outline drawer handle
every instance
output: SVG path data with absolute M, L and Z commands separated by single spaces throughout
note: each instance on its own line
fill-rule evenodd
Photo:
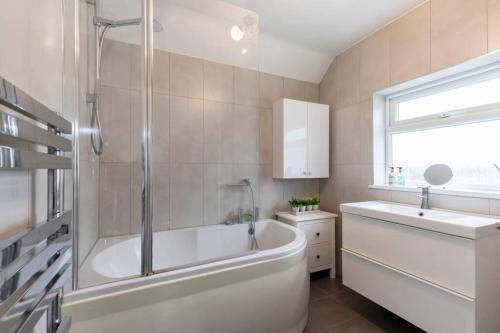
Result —
M 317 231 L 316 236 L 319 237 L 320 235 L 319 231 L 318 233 Z
M 320 255 L 316 255 L 316 258 L 319 259 L 320 259 Z

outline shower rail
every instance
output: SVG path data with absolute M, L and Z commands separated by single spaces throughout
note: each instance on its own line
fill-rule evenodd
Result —
M 71 210 L 64 210 L 64 169 L 72 169 L 72 159 L 64 156 L 64 152 L 72 152 L 72 140 L 61 135 L 72 135 L 72 124 L 68 121 L 36 100 L 4 78 L 0 77 L 0 104 L 8 109 L 0 111 L 0 169 L 13 171 L 47 169 L 47 219 L 4 239 L 0 238 L 0 332 L 31 332 L 42 320 L 46 322 L 47 332 L 56 333 L 68 332 L 71 325 L 71 317 L 62 318 L 61 309 L 64 285 L 71 276 L 73 266 L 71 226 L 73 216 Z

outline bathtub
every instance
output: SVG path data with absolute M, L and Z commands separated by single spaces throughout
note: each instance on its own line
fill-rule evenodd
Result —
M 81 275 L 86 275 L 90 281 L 104 281 L 109 282 L 65 295 L 63 313 L 73 317 L 72 332 L 149 332 L 190 333 L 302 333 L 307 321 L 309 289 L 309 278 L 305 251 L 306 241 L 304 234 L 300 230 L 273 220 L 263 220 L 256 223 L 256 234 L 259 247 L 258 251 L 251 250 L 247 224 L 227 226 L 223 225 L 159 232 L 154 234 L 153 262 L 154 270 L 160 272 L 148 277 L 124 278 L 139 272 L 140 238 L 131 236 L 115 238 L 99 244 L 82 269 Z

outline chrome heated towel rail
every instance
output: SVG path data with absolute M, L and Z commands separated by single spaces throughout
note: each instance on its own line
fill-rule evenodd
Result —
M 0 103 L 4 106 L 0 111 L 0 171 L 47 169 L 47 219 L 37 223 L 32 227 L 7 238 L 0 236 L 0 333 L 31 332 L 42 324 L 47 327 L 47 332 L 54 333 L 68 332 L 71 324 L 71 318 L 62 318 L 61 307 L 63 296 L 63 287 L 71 276 L 72 268 L 71 235 L 70 231 L 72 216 L 71 210 L 64 211 L 64 169 L 72 169 L 71 158 L 65 157 L 63 153 L 72 151 L 72 141 L 62 136 L 72 134 L 72 124 L 68 121 L 43 105 L 8 81 L 0 77 Z

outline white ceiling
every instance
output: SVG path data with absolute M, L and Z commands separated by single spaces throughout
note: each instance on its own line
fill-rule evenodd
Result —
M 427 0 L 224 0 L 230 3 L 246 8 L 259 14 L 260 22 L 260 30 L 265 33 L 318 51 L 327 53 L 332 56 L 336 55 L 361 38 L 414 7 Z

